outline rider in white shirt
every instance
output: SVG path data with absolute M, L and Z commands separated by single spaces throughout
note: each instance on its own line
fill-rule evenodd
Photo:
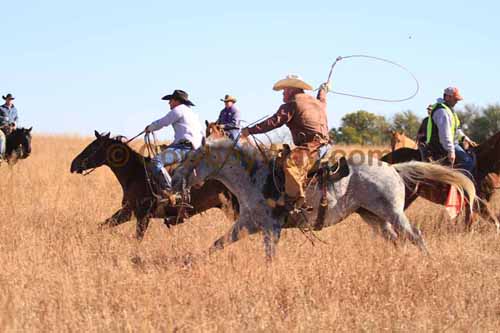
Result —
M 169 192 L 171 189 L 171 177 L 163 166 L 182 162 L 186 156 L 191 150 L 201 147 L 203 136 L 203 129 L 197 114 L 192 111 L 190 107 L 195 105 L 189 100 L 187 92 L 180 90 L 175 90 L 172 94 L 164 96 L 161 100 L 168 100 L 171 111 L 161 118 L 148 125 L 145 130 L 147 133 L 159 130 L 164 127 L 172 125 L 175 133 L 174 142 L 163 151 L 153 158 L 153 172 L 161 189 Z

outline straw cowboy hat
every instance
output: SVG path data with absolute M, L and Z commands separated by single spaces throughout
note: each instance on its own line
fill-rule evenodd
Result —
M 179 101 L 184 104 L 188 106 L 195 106 L 195 104 L 190 101 L 189 98 L 188 94 L 185 91 L 181 90 L 174 90 L 174 91 L 172 94 L 163 96 L 162 99 L 163 100 L 167 100 L 174 99 Z
M 278 91 L 282 90 L 286 88 L 296 88 L 306 90 L 313 90 L 312 86 L 303 81 L 301 77 L 297 75 L 290 74 L 283 79 L 276 82 L 274 86 L 273 85 L 273 90 Z
M 234 97 L 230 95 L 224 95 L 226 96 L 222 99 L 219 99 L 223 102 L 231 102 L 236 103 L 237 99 Z

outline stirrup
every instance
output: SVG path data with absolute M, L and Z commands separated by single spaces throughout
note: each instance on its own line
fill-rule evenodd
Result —
M 167 190 L 159 190 L 157 201 L 158 199 L 158 203 L 165 203 L 175 205 L 175 204 L 177 200 L 176 193 L 171 192 Z

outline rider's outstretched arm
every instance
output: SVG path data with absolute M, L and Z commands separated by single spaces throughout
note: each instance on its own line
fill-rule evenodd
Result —
M 181 115 L 180 114 L 177 110 L 171 110 L 167 115 L 151 123 L 147 128 L 151 131 L 156 131 L 164 127 L 166 127 L 174 123 L 179 119 Z

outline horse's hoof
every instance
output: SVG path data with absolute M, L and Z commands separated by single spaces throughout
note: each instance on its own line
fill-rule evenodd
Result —
M 104 229 L 107 224 L 106 222 L 103 222 L 97 225 L 97 229 L 100 230 Z
M 211 255 L 216 252 L 222 250 L 224 248 L 222 244 L 217 242 L 215 242 L 209 249 L 209 255 Z

